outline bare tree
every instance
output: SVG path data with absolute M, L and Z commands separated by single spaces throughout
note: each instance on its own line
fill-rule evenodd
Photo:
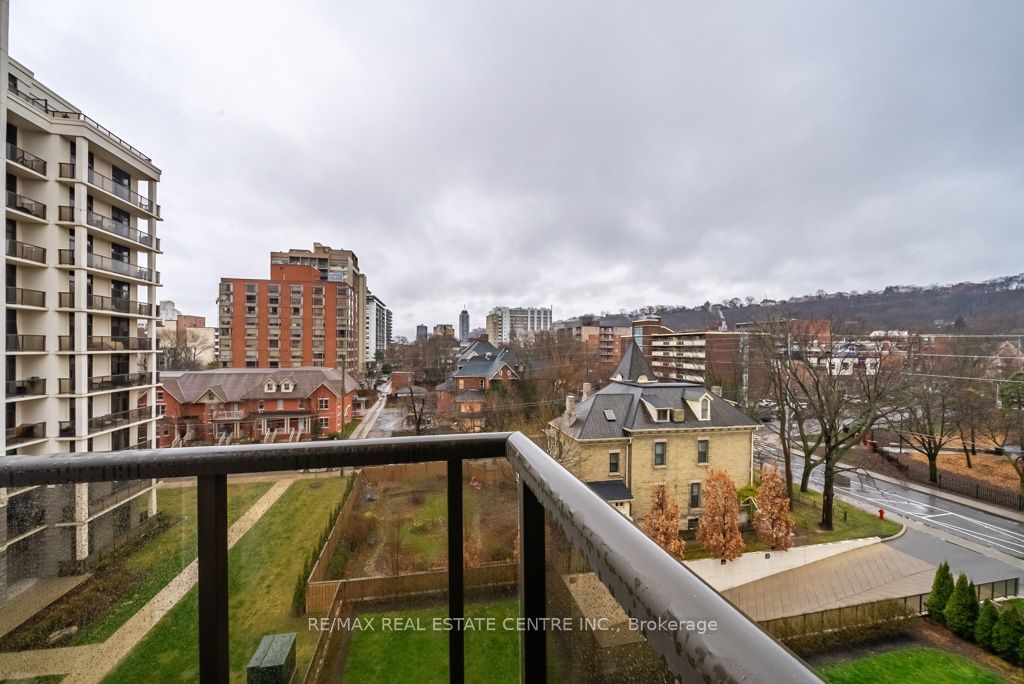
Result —
M 198 330 L 183 327 L 179 329 L 160 328 L 157 333 L 158 346 L 162 351 L 164 367 L 169 370 L 200 370 L 205 366 L 199 361 L 200 357 L 213 349 L 212 341 Z
M 959 433 L 955 411 L 956 403 L 955 382 L 950 373 L 951 369 L 945 361 L 946 357 L 942 355 L 912 351 L 905 365 L 909 379 L 903 386 L 903 395 L 900 399 L 899 423 L 901 435 L 911 448 L 927 457 L 929 468 L 929 481 L 938 483 L 937 459 L 943 448 L 953 440 Z
M 433 393 L 425 392 L 417 395 L 412 384 L 408 386 L 408 396 L 411 413 L 410 412 L 409 421 L 413 427 L 416 435 L 424 434 L 425 430 L 433 427 L 433 421 L 435 412 L 434 407 L 436 403 Z

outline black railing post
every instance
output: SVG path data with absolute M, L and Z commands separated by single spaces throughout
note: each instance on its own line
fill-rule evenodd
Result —
M 547 640 L 545 630 L 531 627 L 544 624 L 540 619 L 546 615 L 545 574 L 545 517 L 544 508 L 532 491 L 520 480 L 519 488 L 520 514 L 519 583 L 520 613 L 525 620 L 526 629 L 520 631 L 520 682 L 545 682 L 547 673 L 546 652 Z
M 200 680 L 203 684 L 228 682 L 229 677 L 228 636 L 228 571 L 226 475 L 222 474 L 198 475 L 197 521 L 198 525 L 198 599 Z
M 449 632 L 449 679 L 454 684 L 462 684 L 465 678 L 464 665 L 464 633 L 462 626 L 464 615 L 464 583 L 462 461 L 459 457 L 450 457 L 447 462 L 448 555 L 448 590 L 450 623 Z

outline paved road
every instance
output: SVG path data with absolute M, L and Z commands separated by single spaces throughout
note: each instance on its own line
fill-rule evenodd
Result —
M 405 420 L 407 412 L 406 408 L 398 408 L 386 407 L 381 412 L 372 428 L 366 436 L 368 438 L 378 438 L 391 437 L 394 431 L 405 429 Z
M 836 493 L 840 498 L 873 510 L 884 509 L 934 529 L 1019 559 L 1024 559 L 1024 526 L 1001 517 L 937 496 L 851 472 L 843 474 L 850 477 L 850 487 L 836 487 Z M 811 487 L 820 492 L 823 484 L 823 472 L 818 468 L 811 474 Z M 802 463 L 794 462 L 794 480 L 798 483 L 802 472 Z

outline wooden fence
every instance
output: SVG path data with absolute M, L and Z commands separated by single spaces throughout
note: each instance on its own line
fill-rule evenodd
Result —
M 335 601 L 352 602 L 445 592 L 448 586 L 448 570 L 437 570 L 392 576 L 368 577 L 308 583 L 306 598 L 307 613 L 323 613 L 330 610 Z M 466 568 L 464 578 L 465 588 L 493 587 L 516 584 L 518 578 L 518 564 L 513 562 L 502 562 Z
M 775 637 L 781 640 L 831 631 L 836 631 L 914 615 L 926 614 L 930 592 L 891 599 L 887 599 L 759 622 L 760 626 Z M 1018 577 L 975 585 L 979 601 L 1016 596 L 1019 590 Z
M 345 500 L 326 541 L 320 552 L 307 580 L 307 587 L 312 583 L 328 579 L 330 564 L 341 542 L 344 530 L 355 506 L 364 482 L 366 469 L 362 469 L 355 477 L 350 486 Z M 307 597 L 307 613 L 309 603 Z
M 362 472 L 366 473 L 367 482 L 388 482 L 445 477 L 447 473 L 447 463 L 436 461 L 432 462 L 401 464 L 363 468 Z M 488 486 L 500 484 L 502 482 L 515 482 L 515 472 L 506 459 L 499 458 L 464 461 L 464 474 L 467 479 L 475 479 Z

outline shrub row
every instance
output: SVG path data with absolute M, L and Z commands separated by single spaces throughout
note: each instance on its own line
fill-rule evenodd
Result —
M 340 500 L 331 511 L 323 528 L 317 543 L 308 555 L 298 578 L 293 592 L 292 611 L 293 615 L 300 616 L 305 615 L 306 605 L 306 598 L 307 580 L 320 555 L 321 551 L 326 544 L 344 503 L 351 490 L 353 479 L 349 478 L 344 492 Z

